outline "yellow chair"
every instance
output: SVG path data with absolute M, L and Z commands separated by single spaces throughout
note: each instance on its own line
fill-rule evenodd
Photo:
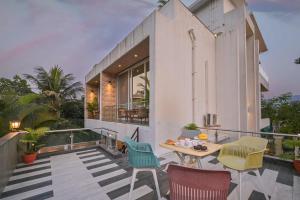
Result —
M 265 188 L 263 183 L 258 169 L 262 167 L 263 163 L 263 157 L 268 141 L 269 140 L 258 137 L 244 136 L 237 141 L 223 145 L 223 146 L 218 157 L 219 162 L 223 164 L 224 168 L 230 168 L 238 171 L 239 173 L 240 184 L 239 185 L 239 199 L 241 200 L 242 190 L 242 172 L 254 171 L 257 177 L 264 192 L 265 198 L 268 199 Z

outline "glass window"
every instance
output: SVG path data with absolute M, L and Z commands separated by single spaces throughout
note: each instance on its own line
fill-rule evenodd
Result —
M 150 90 L 149 71 L 149 61 L 144 61 L 134 67 L 129 69 L 124 73 L 120 74 L 118 78 L 118 107 L 121 108 L 125 108 L 132 109 L 142 107 L 148 107 L 149 101 Z
M 145 76 L 144 67 L 144 63 L 142 63 L 142 64 L 138 66 L 132 70 L 132 97 L 133 107 L 135 107 L 137 103 L 143 102 L 145 94 Z
M 128 102 L 128 71 L 119 76 L 118 81 L 118 96 L 119 108 L 127 108 Z

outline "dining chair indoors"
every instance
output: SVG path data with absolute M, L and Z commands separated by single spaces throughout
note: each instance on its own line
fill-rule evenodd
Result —
M 177 165 L 169 165 L 167 172 L 168 174 L 170 190 L 170 200 L 226 200 L 228 193 L 230 184 L 231 176 L 230 171 L 218 171 L 198 169 L 185 167 Z
M 133 166 L 133 171 L 131 183 L 129 196 L 129 200 L 133 199 L 132 198 L 132 194 L 137 173 L 143 171 L 149 171 L 152 173 L 154 180 L 158 198 L 159 200 L 161 199 L 159 186 L 158 183 L 156 172 L 156 168 L 160 167 L 159 161 L 157 157 L 155 156 L 153 152 L 150 144 L 146 143 L 139 143 L 132 140 L 128 138 L 124 138 L 127 145 L 128 151 L 128 158 L 129 164 L 132 168 Z
M 232 143 L 224 144 L 220 151 L 218 158 L 217 158 L 221 164 L 223 164 L 224 168 L 229 168 L 238 171 L 239 175 L 239 199 L 242 200 L 242 176 L 244 172 L 254 171 L 264 193 L 266 200 L 268 197 L 258 169 L 262 167 L 263 163 L 263 156 L 267 146 L 268 140 L 263 138 L 257 137 L 245 136 Z

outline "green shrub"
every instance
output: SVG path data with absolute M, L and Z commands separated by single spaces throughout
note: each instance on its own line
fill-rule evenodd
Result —
M 294 156 L 295 157 L 293 153 L 284 153 L 279 156 L 279 157 L 284 160 L 294 160 Z
M 195 123 L 192 123 L 188 124 L 185 126 L 183 127 L 187 130 L 199 130 L 199 128 Z
M 283 148 L 288 150 L 292 150 L 291 151 L 295 149 L 296 146 L 299 146 L 300 148 L 300 140 L 295 140 L 287 139 L 283 141 Z

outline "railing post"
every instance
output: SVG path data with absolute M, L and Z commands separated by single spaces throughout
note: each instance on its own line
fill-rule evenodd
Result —
M 218 143 L 218 130 L 216 130 L 215 133 L 215 143 Z
M 71 140 L 70 145 L 70 149 L 73 150 L 73 146 L 74 140 L 73 142 L 74 135 L 72 131 L 71 130 L 70 138 Z
M 282 136 L 273 136 L 274 138 L 275 151 L 275 155 L 278 156 L 282 154 L 283 152 L 282 146 L 282 142 L 284 137 Z

